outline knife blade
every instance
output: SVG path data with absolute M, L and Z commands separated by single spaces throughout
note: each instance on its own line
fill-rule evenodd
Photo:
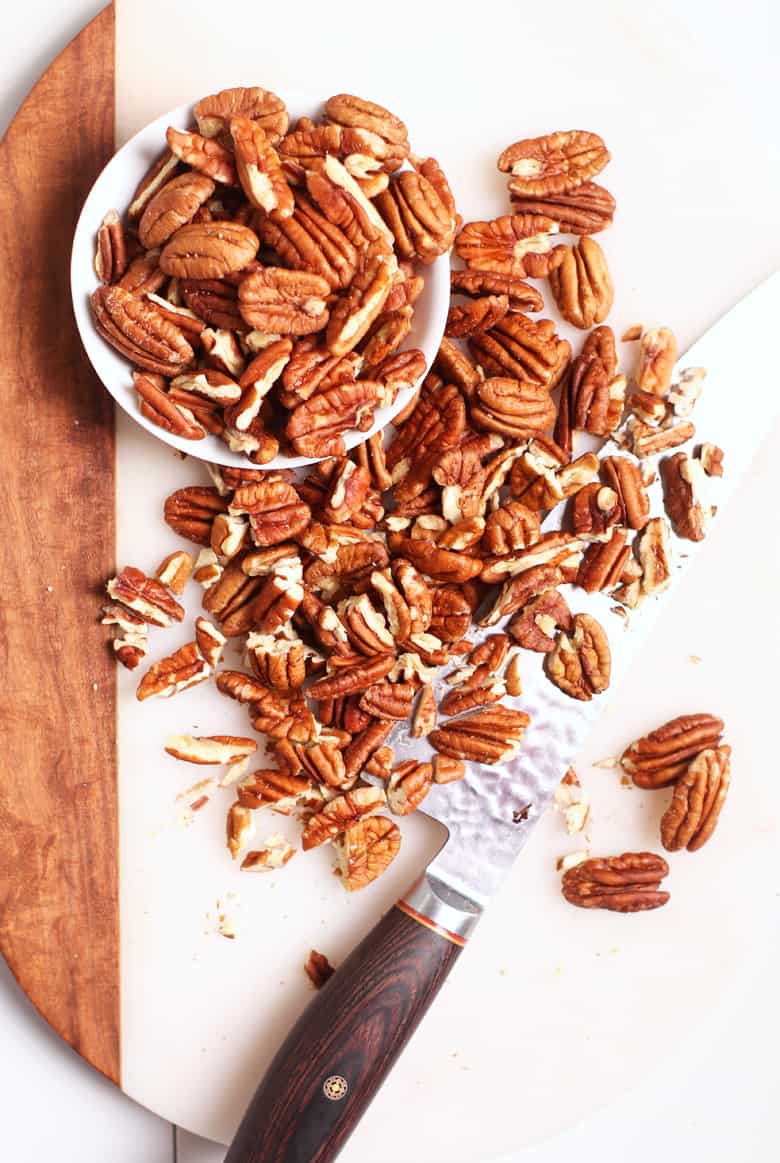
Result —
M 424 811 L 447 828 L 447 840 L 418 881 L 383 918 L 312 1001 L 277 1054 L 251 1102 L 225 1163 L 324 1163 L 335 1158 L 429 1006 L 496 889 L 505 877 L 606 703 L 609 691 L 583 703 L 569 698 L 545 677 L 542 656 L 523 650 L 523 694 L 505 702 L 527 711 L 532 721 L 514 758 L 495 766 L 469 764 L 463 780 L 433 788 L 424 802 Z M 696 436 L 681 449 L 690 452 L 704 439 L 725 447 L 725 476 L 709 479 L 707 501 L 721 512 L 780 408 L 780 394 L 773 382 L 775 321 L 780 315 L 780 273 L 776 273 L 743 299 L 686 352 L 675 368 L 675 378 L 687 366 L 707 368 L 704 392 L 695 409 Z M 684 541 L 671 534 L 672 578 L 668 590 L 648 598 L 624 620 L 613 613 L 614 599 L 568 586 L 560 587 L 574 611 L 592 614 L 607 630 L 612 654 L 611 689 L 616 689 L 677 587 L 678 578 L 706 544 Z M 401 728 L 393 739 L 397 758 L 428 758 L 428 746 Z M 664 515 L 658 472 L 649 490 L 652 516 Z M 543 528 L 556 529 L 562 518 L 554 511 Z M 717 529 L 717 516 L 707 534 L 710 538 Z M 490 626 L 475 641 L 501 627 Z M 744 405 L 744 393 L 751 392 L 749 407 Z

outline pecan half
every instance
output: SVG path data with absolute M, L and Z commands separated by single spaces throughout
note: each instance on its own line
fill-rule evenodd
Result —
M 306 170 L 306 188 L 329 221 L 338 226 L 356 247 L 362 248 L 381 239 L 391 249 L 393 245 L 393 236 L 380 214 L 346 167 L 332 154 L 327 153 L 315 170 Z
M 586 540 L 605 540 L 613 527 L 622 522 L 623 514 L 619 496 L 615 490 L 598 482 L 594 482 L 587 485 L 576 494 L 572 503 L 572 528 L 575 535 Z
M 479 575 L 482 569 L 482 562 L 478 559 L 461 552 L 441 548 L 434 541 L 405 537 L 395 532 L 388 535 L 388 544 L 394 554 L 406 558 L 423 574 L 435 580 L 447 583 L 461 584 Z
M 160 269 L 169 276 L 188 279 L 218 279 L 234 271 L 239 271 L 255 258 L 259 245 L 258 237 L 247 227 L 239 223 L 221 221 L 217 222 L 190 223 L 178 229 L 166 244 L 160 255 L 159 261 Z
M 677 353 L 677 346 L 675 336 L 669 328 L 661 327 L 645 330 L 642 335 L 639 350 L 636 380 L 639 390 L 658 396 L 667 396 Z
M 294 197 L 283 171 L 276 151 L 264 130 L 258 123 L 243 116 L 236 116 L 230 120 L 230 132 L 235 150 L 235 160 L 238 179 L 251 204 L 266 213 L 274 213 L 282 219 L 290 216 L 294 210 Z
M 98 287 L 90 299 L 96 328 L 103 338 L 131 362 L 146 370 L 166 376 L 174 376 L 194 365 L 194 352 L 179 328 L 167 320 L 146 301 L 116 285 Z
M 210 622 L 204 616 L 199 616 L 195 623 L 195 637 L 198 648 L 205 661 L 214 669 L 221 660 L 223 650 L 226 643 L 226 637 Z
M 292 216 L 280 220 L 264 217 L 256 224 L 262 242 L 274 250 L 286 266 L 318 274 L 327 280 L 331 288 L 347 288 L 353 280 L 358 261 L 358 252 L 341 229 L 323 216 L 303 194 L 296 192 L 296 207 Z
M 289 772 L 266 769 L 259 769 L 243 779 L 238 785 L 237 792 L 239 802 L 245 807 L 254 810 L 269 806 L 279 814 L 289 815 L 298 802 L 309 790 L 311 785 L 308 779 Z
M 102 221 L 97 234 L 97 245 L 94 264 L 95 274 L 105 285 L 117 282 L 125 272 L 128 260 L 124 230 L 118 212 L 112 209 L 107 212 Z
M 637 786 L 647 789 L 661 788 L 675 782 L 688 767 L 692 759 L 703 751 L 717 749 L 724 729 L 724 723 L 720 718 L 705 713 L 678 716 L 632 743 L 621 756 L 621 765 L 630 775 Z
M 534 138 L 521 140 L 507 147 L 498 158 L 497 164 L 499 171 L 512 174 L 509 183 L 510 192 L 529 197 L 546 197 L 574 190 L 600 173 L 610 160 L 610 155 L 601 137 L 594 133 L 583 131 L 561 131 Z
M 305 825 L 302 836 L 302 849 L 306 851 L 334 839 L 364 817 L 376 814 L 385 805 L 386 799 L 384 790 L 373 786 L 358 788 L 337 797 L 328 802 L 322 810 L 312 815 Z
M 623 528 L 613 528 L 609 540 L 601 542 L 595 542 L 587 548 L 581 562 L 577 578 L 577 584 L 590 593 L 613 588 L 619 584 L 631 551 L 626 542 L 627 534 Z
M 202 657 L 195 642 L 190 642 L 181 647 L 171 655 L 152 665 L 141 680 L 137 689 L 136 696 L 139 702 L 154 696 L 169 697 L 208 678 L 211 673 L 211 667 Z
M 156 579 L 147 577 L 140 569 L 126 565 L 118 575 L 107 582 L 106 589 L 109 596 L 140 615 L 147 624 L 162 627 L 166 627 L 183 620 L 184 609 L 171 594 L 166 586 Z
M 491 273 L 517 279 L 547 277 L 564 258 L 567 248 L 563 246 L 552 247 L 551 238 L 557 231 L 557 224 L 546 215 L 515 214 L 502 216 L 490 221 L 477 221 L 466 224 L 454 240 L 454 250 L 471 270 Z
M 465 593 L 462 586 L 445 584 L 432 590 L 432 605 L 430 629 L 443 643 L 455 643 L 462 639 L 469 630 L 474 607 Z
M 289 119 L 284 102 L 272 92 L 258 87 L 233 87 L 207 96 L 198 101 L 194 107 L 194 113 L 200 134 L 207 138 L 227 134 L 232 118 L 240 116 L 251 120 L 263 129 L 274 145 L 287 131 Z
M 343 456 L 346 450 L 343 434 L 353 428 L 363 431 L 370 425 L 383 386 L 375 381 L 361 380 L 341 383 L 323 391 L 319 391 L 296 407 L 291 414 L 286 427 L 286 433 L 295 451 L 301 455 L 310 457 Z
M 626 853 L 620 856 L 588 859 L 565 871 L 562 880 L 562 893 L 569 903 L 586 908 L 602 908 L 619 912 L 635 912 L 660 907 L 669 901 L 669 893 L 660 889 L 660 883 L 669 871 L 668 865 L 662 857 L 651 853 Z
M 407 458 L 414 456 L 414 461 L 418 463 L 426 458 L 431 452 L 441 453 L 459 443 L 466 426 L 466 412 L 463 398 L 455 385 L 447 385 L 437 392 L 422 396 L 411 414 L 398 432 L 387 450 L 386 461 L 388 469 L 394 470 Z
M 400 830 L 392 820 L 383 816 L 370 816 L 353 824 L 334 840 L 334 848 L 343 886 L 348 891 L 356 891 L 365 887 L 385 871 L 399 851 L 401 840 Z
M 330 123 L 348 128 L 366 131 L 392 146 L 397 166 L 408 153 L 408 131 L 403 121 L 382 106 L 351 94 L 340 93 L 331 97 L 325 102 L 325 114 Z
M 325 340 L 328 351 L 334 355 L 343 356 L 353 349 L 364 336 L 381 311 L 389 293 L 397 264 L 393 256 L 380 252 L 373 254 L 365 254 L 360 258 L 356 272 L 348 290 L 333 306 L 327 328 Z
M 165 752 L 178 760 L 201 765 L 215 765 L 234 764 L 254 753 L 257 745 L 254 740 L 236 736 L 214 736 L 198 737 L 187 735 L 169 737 L 165 744 Z
M 392 176 L 389 187 L 376 197 L 376 205 L 393 236 L 396 252 L 402 259 L 416 259 L 428 265 L 449 249 L 453 242 L 457 221 L 454 214 L 435 187 L 423 174 L 413 170 L 405 170 Z
M 172 153 L 182 161 L 211 178 L 226 185 L 236 185 L 236 172 L 231 153 L 216 141 L 207 139 L 197 133 L 178 130 L 170 126 L 166 132 L 167 144 Z
M 413 760 L 406 760 L 393 769 L 387 787 L 387 804 L 394 815 L 405 816 L 417 809 L 430 790 L 433 778 L 433 769 L 431 763 L 424 763 Z
M 544 215 L 553 219 L 557 224 L 560 232 L 579 236 L 595 234 L 611 225 L 616 207 L 615 199 L 606 189 L 589 180 L 569 192 L 540 197 L 535 197 L 513 192 L 511 196 L 512 204 L 518 213 Z
M 485 296 L 506 298 L 508 311 L 530 313 L 542 311 L 544 305 L 542 296 L 536 288 L 519 278 L 485 271 L 484 270 L 452 270 L 450 276 L 452 294 L 459 294 L 479 299 Z
M 512 378 L 495 376 L 486 379 L 477 385 L 470 407 L 470 416 L 475 427 L 521 439 L 551 427 L 557 411 L 546 386 L 537 385 Z
M 629 451 L 639 458 L 643 459 L 674 448 L 692 439 L 695 434 L 695 427 L 692 422 L 686 421 L 667 427 L 658 427 L 641 422 L 635 416 L 631 416 L 619 436 Z
M 580 559 L 585 547 L 584 541 L 565 532 L 551 531 L 544 534 L 530 546 L 515 553 L 496 558 L 487 558 L 482 565 L 481 574 L 482 580 L 489 583 L 502 582 L 508 577 L 513 577 L 539 566 L 557 566 L 561 571 L 563 577 L 573 579 L 578 568 Z
M 665 850 L 676 851 L 685 848 L 695 852 L 712 837 L 728 792 L 730 777 L 730 746 L 719 746 L 699 752 L 675 784 L 672 800 L 661 820 L 661 838 Z
M 444 334 L 449 337 L 465 337 L 476 331 L 489 330 L 508 313 L 509 301 L 507 295 L 496 295 L 477 298 L 465 305 L 450 305 Z
M 448 722 L 432 732 L 427 738 L 437 752 L 454 759 L 472 760 L 476 762 L 490 764 L 501 762 L 512 754 L 523 737 L 525 729 L 531 721 L 526 713 L 501 706 L 496 706 L 475 711 L 460 718 Z
M 382 745 L 389 735 L 393 725 L 392 720 L 373 720 L 363 730 L 358 733 L 346 747 L 344 751 L 345 779 L 354 781 L 368 765 L 371 759 Z
M 254 821 L 251 811 L 238 802 L 234 802 L 228 811 L 226 824 L 227 846 L 234 860 L 238 859 L 243 848 L 247 846 L 254 832 Z
M 281 480 L 270 480 L 266 482 L 246 484 L 235 490 L 228 511 L 234 515 L 248 514 L 254 541 L 258 546 L 272 546 L 280 544 L 301 533 L 310 522 L 311 512 L 308 505 L 304 504 L 293 486 Z
M 178 229 L 192 220 L 199 208 L 211 198 L 215 189 L 214 181 L 202 174 L 190 172 L 171 179 L 149 200 L 138 224 L 139 241 L 147 249 L 163 246 Z
M 554 322 L 547 319 L 533 321 L 520 313 L 507 316 L 488 333 L 478 333 L 469 337 L 468 345 L 477 361 L 488 374 L 501 377 L 507 376 L 551 391 L 562 377 L 571 353 L 570 344 L 556 334 Z
M 648 523 L 650 512 L 650 503 L 639 466 L 635 462 L 624 457 L 611 456 L 602 459 L 600 467 L 607 483 L 618 495 L 626 522 L 631 529 L 642 529 Z
M 474 389 L 482 377 L 477 369 L 457 346 L 445 337 L 441 342 L 434 364 L 436 370 L 448 384 L 453 385 L 460 389 L 464 396 L 468 399 L 472 394 Z M 400 425 L 402 421 L 399 415 L 396 419 L 396 424 Z M 452 272 L 456 273 L 468 273 L 466 272 Z
M 131 222 L 138 220 L 147 204 L 175 173 L 179 165 L 179 159 L 167 148 L 162 155 L 150 168 L 138 184 L 128 210 L 128 217 Z
M 166 499 L 164 507 L 164 520 L 175 532 L 193 542 L 208 546 L 210 542 L 211 527 L 215 514 L 227 512 L 227 501 L 220 496 L 216 488 L 205 486 L 190 486 L 176 491 Z
M 165 390 L 166 380 L 162 375 L 146 371 L 133 371 L 133 383 L 139 398 L 139 407 L 141 414 L 160 427 L 184 439 L 196 440 L 205 438 L 206 430 L 197 420 L 192 411 L 177 400 L 173 400 Z
M 341 666 L 330 675 L 312 684 L 307 693 L 310 697 L 318 700 L 336 698 L 365 691 L 374 684 L 380 682 L 392 669 L 395 663 L 395 654 L 387 654 L 365 659 L 360 658 L 346 666 Z
M 381 681 L 372 686 L 360 697 L 359 706 L 364 712 L 377 719 L 405 721 L 410 715 L 416 692 L 416 687 L 412 683 Z
M 413 738 L 424 738 L 435 728 L 437 721 L 437 713 L 436 700 L 431 686 L 424 686 L 420 692 L 411 722 L 410 733 Z
M 573 617 L 565 599 L 557 589 L 548 589 L 531 599 L 511 620 L 507 626 L 507 631 L 518 644 L 526 649 L 546 654 L 555 648 L 556 643 L 553 635 L 557 629 L 569 632 L 573 629 Z
M 329 283 L 319 275 L 304 271 L 292 271 L 276 267 L 264 267 L 249 274 L 240 283 L 238 291 L 240 312 L 247 325 L 267 333 L 285 335 L 307 335 L 323 329 L 328 323 L 329 313 L 326 301 L 330 293 Z
M 690 457 L 684 452 L 679 452 L 661 461 L 660 469 L 663 485 L 665 510 L 678 537 L 694 541 L 701 541 L 705 535 L 706 514 L 700 498 L 703 481 L 704 469 L 699 461 Z
M 585 236 L 573 247 L 567 247 L 562 261 L 549 275 L 550 288 L 561 315 L 574 326 L 583 329 L 588 329 L 606 318 L 613 304 L 614 290 L 604 254 L 599 245 L 592 238 Z
M 642 570 L 641 589 L 644 594 L 650 595 L 661 592 L 667 588 L 671 579 L 671 557 L 669 541 L 669 525 L 663 518 L 653 518 L 646 523 L 637 541 L 637 553 Z
M 555 685 L 570 697 L 588 702 L 595 694 L 602 693 L 609 685 L 611 666 L 611 656 L 607 635 L 596 619 L 587 614 L 579 613 L 574 616 L 571 632 L 559 631 L 554 648 L 545 656 L 545 669 L 548 676 Z
M 617 428 L 622 416 L 626 392 L 626 379 L 622 376 L 616 376 L 617 360 L 613 333 L 609 327 L 603 326 L 594 329 L 587 337 L 581 351 L 572 364 L 568 386 L 569 421 L 571 429 L 582 430 L 595 435 L 605 436 L 610 434 Z

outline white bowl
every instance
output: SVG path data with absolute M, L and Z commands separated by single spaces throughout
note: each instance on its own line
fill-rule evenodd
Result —
M 248 467 L 249 462 L 245 455 L 232 452 L 219 437 L 209 434 L 202 440 L 185 440 L 158 427 L 140 413 L 131 379 L 131 365 L 100 336 L 94 325 L 89 300 L 98 283 L 93 266 L 97 231 L 106 212 L 113 208 L 124 212 L 140 179 L 165 147 L 165 133 L 169 124 L 183 129 L 195 124 L 191 105 L 182 105 L 151 122 L 124 145 L 103 169 L 87 196 L 75 230 L 71 260 L 71 291 L 76 322 L 85 351 L 97 374 L 117 403 L 138 423 L 160 440 L 197 458 L 225 466 Z M 425 278 L 425 287 L 415 304 L 413 326 L 404 347 L 422 349 L 428 368 L 435 357 L 444 331 L 449 303 L 449 258 L 444 254 L 429 266 L 421 268 Z M 367 433 L 351 429 L 343 435 L 347 449 L 353 448 L 387 425 L 406 404 L 416 388 L 417 384 L 401 391 L 391 406 L 377 409 L 372 427 Z M 306 95 L 281 93 L 293 121 L 302 116 L 319 116 L 321 104 Z M 262 467 L 268 469 L 297 467 L 317 462 L 317 458 L 279 456 Z

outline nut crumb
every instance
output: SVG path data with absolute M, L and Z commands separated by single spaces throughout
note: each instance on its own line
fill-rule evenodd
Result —
M 311 949 L 304 965 L 304 971 L 313 985 L 318 991 L 330 978 L 335 973 L 335 969 L 330 963 L 327 957 L 315 949 Z
M 583 849 L 566 854 L 558 858 L 555 866 L 557 871 L 565 871 L 583 862 L 589 858 L 591 852 L 587 849 Z
M 594 762 L 589 766 L 596 768 L 600 768 L 607 769 L 619 767 L 619 757 L 613 756 L 608 756 Z
M 703 662 L 703 658 L 695 654 L 690 654 L 688 658 L 689 663 L 697 665 Z
M 639 340 L 641 338 L 643 331 L 643 325 L 639 324 L 635 324 L 628 327 L 621 336 L 621 342 L 631 342 Z

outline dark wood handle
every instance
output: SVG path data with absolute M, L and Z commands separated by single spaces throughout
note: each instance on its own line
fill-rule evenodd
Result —
M 380 921 L 311 1002 L 276 1055 L 249 1106 L 224 1163 L 326 1163 L 334 1159 L 373 1098 L 441 986 L 460 951 L 460 945 L 409 916 L 396 905 Z

